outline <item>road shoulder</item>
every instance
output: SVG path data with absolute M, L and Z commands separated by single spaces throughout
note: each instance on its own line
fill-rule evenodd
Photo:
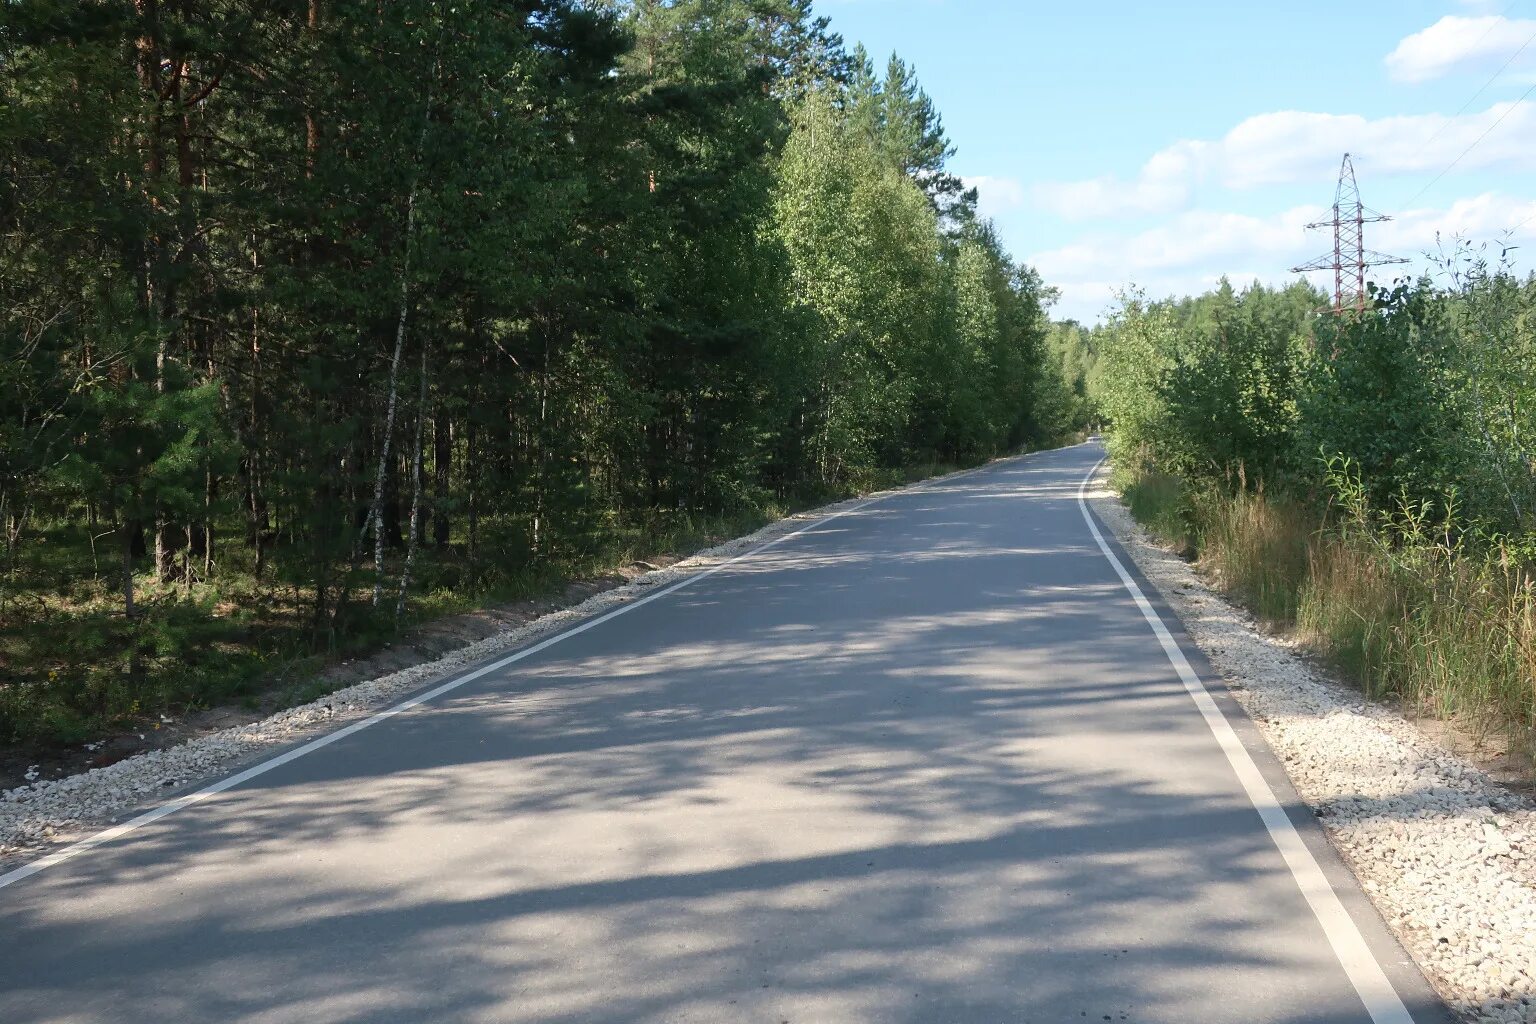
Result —
M 105 766 L 0 791 L 0 887 L 12 873 L 65 853 L 73 844 L 91 841 L 121 823 L 197 794 L 203 786 L 269 762 L 340 731 L 357 727 L 389 708 L 538 643 L 544 642 L 663 590 L 868 503 L 978 472 L 997 462 L 1029 457 L 1033 452 L 1000 457 L 980 465 L 849 498 L 781 518 L 749 534 L 735 538 L 526 622 L 510 624 L 489 636 L 436 657 L 326 694 L 316 700 L 252 721 L 198 735 L 176 745 L 144 752 Z
M 1536 809 L 1439 745 L 1394 711 L 1368 703 L 1318 672 L 1282 640 L 1263 634 L 1248 615 L 1211 590 L 1186 562 L 1150 541 L 1100 477 L 1089 493 L 1090 505 L 1149 588 L 1182 624 L 1187 646 L 1203 657 L 1196 671 L 1225 683 L 1227 694 L 1247 713 L 1227 716 L 1250 723 L 1244 744 L 1256 729 L 1290 780 L 1278 780 L 1305 803 L 1310 845 L 1320 842 L 1323 831 L 1391 931 L 1447 1003 L 1463 1018 L 1487 1024 L 1536 1023 Z M 1398 971 L 1393 982 L 1411 985 L 1416 971 Z M 1357 919 L 1370 908 L 1348 906 Z

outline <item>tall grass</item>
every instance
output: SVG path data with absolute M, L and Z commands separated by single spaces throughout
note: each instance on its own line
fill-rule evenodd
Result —
M 1422 712 L 1453 720 L 1476 732 L 1499 729 L 1528 752 L 1536 751 L 1536 582 L 1529 564 L 1507 545 L 1493 540 L 1471 551 L 1444 525 L 1438 537 L 1427 530 L 1421 510 L 1406 509 L 1386 518 L 1345 500 L 1329 522 L 1306 503 L 1245 488 L 1192 488 L 1166 475 L 1146 475 L 1119 483 L 1131 512 L 1158 536 L 1178 543 L 1187 538 L 1223 590 L 1272 624 L 1292 628 L 1304 643 L 1327 656 L 1371 696 L 1395 695 Z
M 1287 623 L 1296 617 L 1299 594 L 1308 575 L 1310 545 L 1314 531 L 1314 520 L 1296 502 L 1269 499 L 1262 490 L 1252 494 L 1243 489 L 1232 495 L 1214 490 L 1199 491 L 1191 504 L 1201 558 L 1214 571 L 1224 587 L 1264 619 Z
M 1471 555 L 1446 546 L 1406 541 L 1394 546 L 1345 535 L 1320 537 L 1312 554 L 1310 575 L 1300 595 L 1297 623 L 1302 636 L 1326 650 L 1360 680 L 1369 694 L 1398 693 L 1422 710 L 1482 729 L 1503 722 L 1529 741 L 1536 726 L 1536 594 L 1530 573 L 1516 565 L 1502 545 Z
M 1193 551 L 1194 541 L 1193 512 L 1183 483 L 1178 477 L 1153 471 L 1123 473 L 1116 468 L 1111 478 L 1111 485 L 1117 489 L 1134 516 L 1154 537 L 1189 553 Z

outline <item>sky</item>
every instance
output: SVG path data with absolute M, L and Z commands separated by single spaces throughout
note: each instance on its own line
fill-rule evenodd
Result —
M 1460 238 L 1488 246 L 1493 259 L 1512 242 L 1514 269 L 1523 274 L 1536 266 L 1536 0 L 1292 0 L 1285 2 L 1147 0 L 819 0 L 816 7 L 849 44 L 863 43 L 879 68 L 893 50 L 914 67 L 958 150 L 949 167 L 979 189 L 981 211 L 993 219 L 1013 256 L 1037 269 L 1061 294 L 1052 316 L 1098 322 L 1128 285 L 1154 298 L 1203 292 L 1226 275 L 1237 285 L 1291 281 L 1288 269 L 1332 249 L 1331 232 L 1307 230 L 1305 224 L 1330 216 L 1340 159 L 1351 152 L 1363 202 L 1394 219 L 1366 227 L 1366 247 L 1414 260 L 1375 272 L 1377 281 L 1436 269 L 1430 256 Z M 1331 289 L 1329 273 L 1310 277 Z

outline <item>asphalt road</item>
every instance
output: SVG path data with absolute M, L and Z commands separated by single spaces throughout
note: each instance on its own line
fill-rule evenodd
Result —
M 1343 870 L 1266 750 L 1165 610 L 1160 617 L 1242 748 L 1227 750 L 1082 515 L 1077 488 L 1102 452 L 1087 445 L 1018 459 L 874 501 L 451 692 L 0 890 L 0 1022 L 538 1022 L 542 1024 L 874 1024 L 1008 1024 L 1080 1021 L 1385 1024 L 1445 1017 Z M 1231 758 L 1249 756 L 1280 806 L 1279 820 L 1339 895 L 1345 928 L 1313 910 L 1335 897 L 1284 856 Z M 1392 984 L 1368 1009 L 1354 983 L 1371 974 Z M 1370 962 L 1344 968 L 1335 947 L 1363 940 Z

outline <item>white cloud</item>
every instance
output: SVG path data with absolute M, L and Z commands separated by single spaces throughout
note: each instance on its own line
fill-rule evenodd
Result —
M 1025 189 L 1017 178 L 978 175 L 963 177 L 964 186 L 978 189 L 978 209 L 983 217 L 992 218 L 1025 205 Z
M 1410 83 L 1424 82 L 1453 72 L 1490 65 L 1496 67 L 1518 52 L 1536 33 L 1536 20 L 1510 19 L 1497 15 L 1470 17 L 1449 15 L 1427 28 L 1404 38 L 1384 60 L 1393 78 Z M 1535 47 L 1530 47 L 1522 56 L 1531 55 Z
M 1459 199 L 1446 209 L 1421 208 L 1407 211 L 1389 222 L 1376 226 L 1368 241 L 1369 247 L 1408 256 L 1416 256 L 1434 249 L 1437 236 L 1447 243 L 1458 236 L 1477 242 L 1498 242 L 1506 232 L 1514 231 L 1513 240 L 1536 243 L 1536 200 L 1516 200 L 1494 193 L 1485 194 Z
M 1162 275 L 1244 263 L 1262 265 L 1285 262 L 1292 253 L 1309 246 L 1304 226 L 1325 214 L 1320 206 L 1299 206 L 1269 218 L 1229 212 L 1191 211 L 1178 215 L 1165 224 L 1128 236 L 1105 236 L 1036 254 L 1029 261 L 1050 282 L 1104 274 L 1105 270 L 1114 267 L 1120 280 L 1141 279 L 1147 272 Z
M 1110 177 L 1037 186 L 1032 193 L 1038 204 L 1066 219 L 1085 219 L 1141 213 L 1165 213 L 1182 208 L 1206 185 L 1234 189 L 1301 182 L 1325 182 L 1331 178 L 1343 152 L 1352 152 L 1357 166 L 1373 175 L 1400 173 L 1433 174 L 1451 162 L 1498 121 L 1498 129 L 1481 140 L 1458 166 L 1464 170 L 1503 165 L 1527 167 L 1536 162 L 1536 101 L 1498 102 L 1485 110 L 1452 117 L 1438 114 L 1408 115 L 1369 119 L 1361 116 L 1292 111 L 1271 112 L 1244 119 L 1219 140 L 1182 140 L 1153 155 L 1131 181 Z
M 1259 217 L 1236 213 L 1198 210 L 1181 213 L 1162 226 L 1125 236 L 1105 234 L 1032 255 L 1027 261 L 1039 270 L 1046 282 L 1062 290 L 1062 298 L 1052 315 L 1088 321 L 1098 319 L 1118 291 L 1133 283 L 1155 298 L 1196 293 L 1212 287 L 1224 274 L 1239 287 L 1256 279 L 1279 284 L 1294 278 L 1288 269 L 1326 251 L 1331 243 L 1326 233 L 1305 230 L 1304 225 L 1327 214 L 1318 206 L 1299 206 L 1272 216 Z M 1477 241 L 1499 241 L 1504 232 L 1518 227 L 1513 241 L 1536 246 L 1536 199 L 1517 199 L 1492 192 L 1457 200 L 1447 208 L 1412 209 L 1393 221 L 1367 227 L 1366 243 L 1369 248 L 1411 258 L 1409 266 L 1384 269 L 1382 280 L 1426 269 L 1423 254 L 1437 249 L 1437 235 L 1447 243 L 1457 235 Z M 1321 274 L 1312 276 L 1319 286 L 1331 287 Z
M 1068 219 L 1081 219 L 1167 211 L 1185 204 L 1202 175 L 1202 156 L 1211 143 L 1186 140 L 1157 153 L 1145 164 L 1134 181 L 1124 182 L 1112 176 L 1103 176 L 1083 181 L 1059 183 L 1040 183 L 1033 188 L 1033 195 L 1038 203 Z

